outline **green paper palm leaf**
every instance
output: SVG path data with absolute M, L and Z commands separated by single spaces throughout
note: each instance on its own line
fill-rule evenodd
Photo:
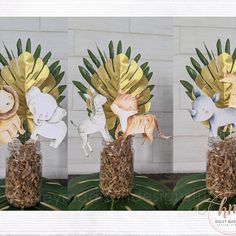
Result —
M 116 200 L 111 199 L 103 197 L 99 190 L 99 174 L 91 174 L 77 177 L 70 180 L 68 186 L 70 201 L 68 209 L 71 210 L 137 210 L 169 210 L 173 208 L 171 200 L 172 198 L 172 193 L 170 189 L 156 181 L 150 179 L 144 176 L 136 175 L 134 181 L 134 187 L 131 194 L 127 197 L 122 199 Z
M 49 179 L 43 179 L 42 183 L 41 194 L 41 199 L 39 203 L 33 207 L 25 209 L 26 210 L 38 210 L 43 211 L 41 210 L 52 211 L 65 210 L 67 209 L 68 203 L 67 188 L 56 182 L 48 180 Z M 1 178 L 0 183 L 0 211 L 7 210 L 22 210 L 9 205 L 8 203 L 5 196 L 5 180 Z
M 112 134 L 117 125 L 117 118 L 110 109 L 110 106 L 119 92 L 130 94 L 138 97 L 138 108 L 139 114 L 147 113 L 150 109 L 151 105 L 150 101 L 153 96 L 151 92 L 155 85 L 149 85 L 149 82 L 153 74 L 150 70 L 148 63 L 145 63 L 140 66 L 137 64 L 141 57 L 140 53 L 131 60 L 132 51 L 130 46 L 123 54 L 122 47 L 122 43 L 120 40 L 115 50 L 112 40 L 108 45 L 109 51 L 109 57 L 97 47 L 99 58 L 90 50 L 88 50 L 89 60 L 85 58 L 83 60 L 84 66 L 79 66 L 79 70 L 85 81 L 99 93 L 107 97 L 109 101 L 104 106 L 104 111 L 106 116 L 108 128 L 111 134 Z M 85 85 L 78 81 L 72 81 L 79 91 L 79 95 L 85 100 L 85 95 L 89 89 Z
M 220 201 L 209 194 L 206 185 L 206 174 L 204 173 L 199 173 L 201 174 L 196 174 L 184 177 L 181 178 L 177 183 L 173 191 L 173 205 L 174 203 L 176 209 L 179 210 L 218 210 Z M 236 204 L 236 197 L 229 199 L 228 200 L 225 204 L 225 205 L 228 209 L 229 204 Z

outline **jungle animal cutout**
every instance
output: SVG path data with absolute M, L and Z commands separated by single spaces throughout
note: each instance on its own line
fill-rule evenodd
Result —
M 202 95 L 200 91 L 196 88 L 193 88 L 193 94 L 194 94 L 196 98 L 194 102 L 192 103 L 192 107 L 189 111 L 193 120 L 198 122 L 209 121 L 210 127 L 210 137 L 215 137 L 217 136 L 218 128 L 221 127 L 232 124 L 235 132 L 236 124 L 236 109 L 231 107 L 225 108 L 218 108 L 215 104 L 219 99 L 219 94 L 216 93 L 212 98 L 209 97 L 205 95 Z
M 67 111 L 59 107 L 58 107 L 57 103 L 54 97 L 48 94 L 41 92 L 39 88 L 33 86 L 26 94 L 26 98 L 27 104 L 33 116 L 34 122 L 34 127 L 30 138 L 36 141 L 39 135 L 52 140 L 50 144 L 51 147 L 57 148 L 61 143 L 65 137 L 67 132 L 67 127 L 64 121 L 61 120 L 67 115 Z
M 2 144 L 6 144 L 12 142 L 14 138 L 18 137 L 20 135 L 17 133 L 23 134 L 25 133 L 24 129 L 21 127 L 21 123 L 20 119 L 17 114 L 17 112 L 19 105 L 19 98 L 16 92 L 12 87 L 5 85 L 4 85 L 0 91 L 0 143 Z
M 229 105 L 227 106 L 231 107 L 236 108 L 236 75 L 235 73 L 233 74 L 226 74 L 223 79 L 219 80 L 221 81 L 219 82 L 228 83 L 232 84 L 232 88 L 230 97 L 229 101 Z
M 87 99 L 89 99 L 92 109 L 92 115 L 82 122 L 78 127 L 71 121 L 72 124 L 78 128 L 78 131 L 80 136 L 82 140 L 82 147 L 86 156 L 88 157 L 89 155 L 86 149 L 87 146 L 89 150 L 88 151 L 93 152 L 91 145 L 90 147 L 89 139 L 89 135 L 98 132 L 102 135 L 103 139 L 108 142 L 112 141 L 112 140 L 107 129 L 106 122 L 105 114 L 103 109 L 103 105 L 107 102 L 107 98 L 99 94 L 96 94 L 94 90 L 90 88 L 93 92 L 95 95 L 93 96 L 85 95 Z
M 153 114 L 140 115 L 136 115 L 137 111 L 137 98 L 127 94 L 119 94 L 112 104 L 111 106 L 111 110 L 119 117 L 120 123 L 117 128 L 115 132 L 115 136 L 117 140 L 119 137 L 119 132 L 123 130 L 123 134 L 122 138 L 123 142 L 129 135 L 142 134 L 143 134 L 143 139 L 144 137 L 143 144 L 148 138 L 152 143 L 153 141 L 153 133 L 155 128 L 156 128 L 161 138 L 166 139 L 170 138 L 170 136 L 167 136 L 163 135 L 159 127 L 158 122 L 156 116 L 152 115 Z
M 111 106 L 111 110 L 112 110 L 114 114 L 116 114 L 119 118 L 121 126 L 121 130 L 122 130 L 124 134 L 127 128 L 127 118 L 138 113 L 138 102 L 136 97 L 129 94 L 124 94 L 120 92 L 119 93 L 114 101 Z

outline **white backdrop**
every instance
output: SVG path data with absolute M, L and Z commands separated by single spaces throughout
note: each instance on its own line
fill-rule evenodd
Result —
M 68 42 L 67 37 L 67 18 L 36 18 L 0 18 L 0 41 L 5 43 L 8 48 L 16 52 L 16 43 L 19 37 L 22 39 L 23 48 L 28 38 L 31 38 L 32 44 L 32 50 L 36 49 L 37 45 L 41 43 L 42 49 L 42 55 L 44 55 L 51 50 L 52 54 L 52 57 L 49 63 L 59 59 L 61 61 L 62 69 L 67 72 L 67 46 Z M 42 146 L 41 148 L 43 156 L 43 176 L 51 178 L 67 178 L 67 139 L 65 139 L 63 143 L 56 149 L 49 147 L 49 143 L 45 141 L 42 142 Z M 4 145 L 0 145 L 0 178 L 5 177 L 5 163 L 7 155 L 7 147 Z M 0 51 L 4 56 L 6 54 L 2 43 L 0 46 Z M 63 107 L 67 109 L 67 98 L 62 104 Z M 62 83 L 66 84 L 67 82 L 66 78 L 67 74 L 66 74 L 62 82 Z

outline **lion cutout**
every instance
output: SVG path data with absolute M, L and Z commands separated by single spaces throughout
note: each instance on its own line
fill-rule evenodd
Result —
M 17 113 L 19 106 L 19 98 L 16 92 L 12 87 L 5 85 L 4 85 L 0 91 L 0 143 L 2 144 L 6 144 L 12 142 L 13 139 L 19 136 L 18 132 L 19 133 L 24 135 L 25 131 L 21 126 L 21 122 L 19 117 Z

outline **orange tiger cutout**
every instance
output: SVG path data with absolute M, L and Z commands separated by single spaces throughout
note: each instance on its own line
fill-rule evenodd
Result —
M 133 96 L 129 94 L 124 94 L 120 92 L 119 92 L 115 100 L 113 101 L 112 105 L 116 105 L 117 106 L 121 109 L 125 111 L 133 111 L 135 114 L 138 113 L 138 102 L 137 97 Z
M 119 118 L 120 123 L 117 128 L 115 132 L 115 138 L 118 139 L 119 137 L 119 132 L 123 132 L 124 133 L 123 138 L 122 136 L 123 142 L 129 135 L 142 134 L 143 134 L 144 139 L 143 144 L 148 138 L 152 143 L 153 139 L 153 133 L 155 128 L 156 128 L 161 138 L 166 139 L 171 138 L 168 136 L 166 136 L 162 134 L 158 125 L 157 119 L 155 115 L 150 114 L 142 115 L 137 115 L 138 111 L 138 101 L 137 97 L 129 94 L 118 93 L 118 94 L 111 106 L 111 109 Z
M 168 139 L 171 137 L 163 135 L 159 127 L 158 122 L 156 116 L 151 114 L 146 114 L 148 115 L 136 115 L 130 116 L 127 120 L 127 128 L 125 132 L 122 137 L 123 142 L 129 135 L 139 134 L 143 134 L 143 139 L 144 137 L 143 144 L 148 138 L 152 143 L 153 141 L 153 133 L 155 128 L 157 129 L 159 136 L 163 139 Z M 119 137 L 119 132 L 122 131 L 121 126 L 121 124 L 119 124 L 115 132 L 115 138 L 118 139 Z

